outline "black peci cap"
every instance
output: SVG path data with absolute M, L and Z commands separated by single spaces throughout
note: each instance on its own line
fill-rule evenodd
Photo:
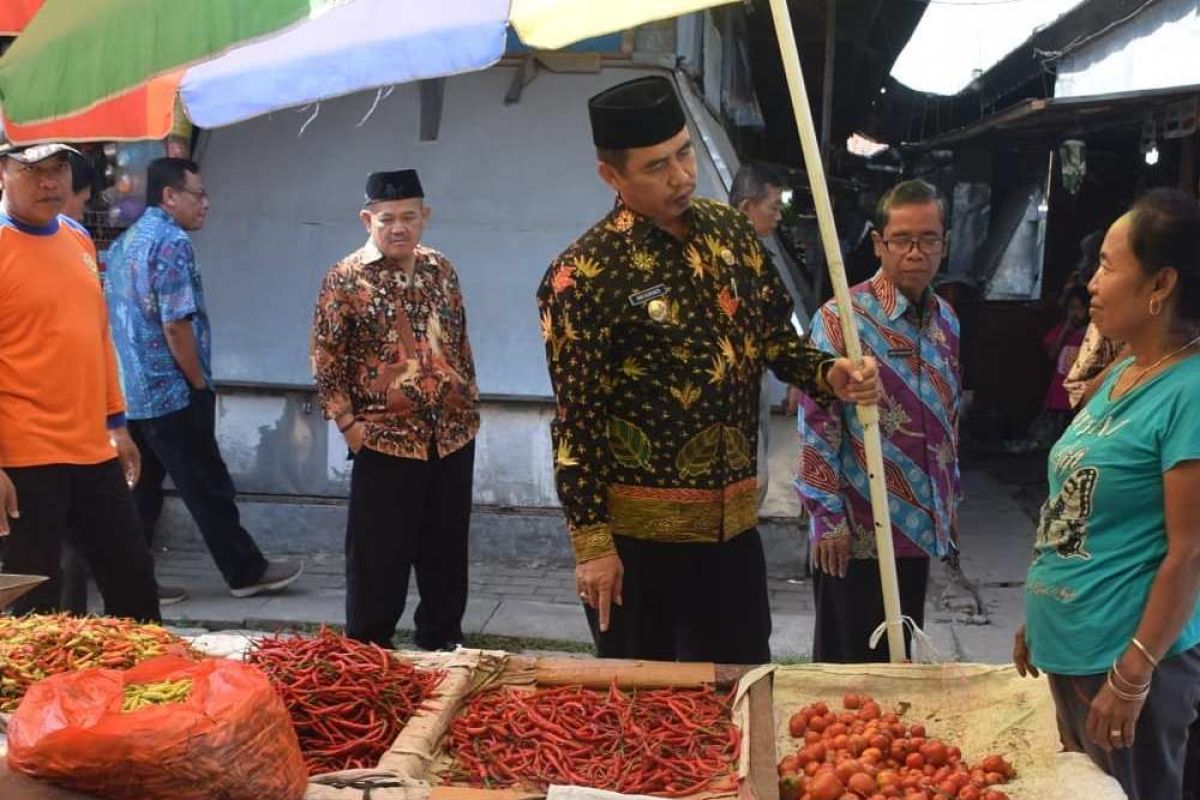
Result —
M 365 194 L 365 204 L 414 198 L 424 198 L 424 193 L 417 172 L 413 169 L 406 169 L 396 171 L 371 173 L 367 178 Z
M 670 81 L 666 77 L 652 76 L 632 80 L 610 88 L 592 97 L 588 102 L 594 145 L 599 148 L 617 150 L 657 145 L 678 134 L 686 125 L 686 119 L 680 102 Z

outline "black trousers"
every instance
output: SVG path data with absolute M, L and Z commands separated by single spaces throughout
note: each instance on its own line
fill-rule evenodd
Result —
M 1069 750 L 1086 752 L 1094 762 L 1119 782 L 1130 800 L 1178 800 L 1183 796 L 1184 768 L 1190 726 L 1197 720 L 1197 705 L 1200 701 L 1200 645 L 1163 661 L 1154 672 L 1149 694 L 1135 725 L 1135 740 L 1132 747 L 1117 748 L 1106 754 L 1086 734 L 1086 723 L 1092 699 L 1105 682 L 1107 673 L 1080 676 L 1048 675 L 1064 745 Z
M 0 540 L 4 572 L 46 575 L 51 579 L 17 600 L 11 608 L 13 614 L 57 612 L 61 607 L 60 564 L 63 541 L 71 541 L 95 578 L 108 615 L 158 622 L 161 618 L 151 556 L 140 527 L 137 510 L 117 459 L 95 465 L 53 465 L 5 469 L 16 489 L 21 516 L 11 520 L 11 535 Z
M 242 588 L 256 583 L 266 570 L 267 562 L 248 532 L 242 527 L 236 501 L 236 490 L 219 450 L 215 434 L 215 392 L 206 390 L 192 392 L 190 406 L 162 417 L 128 422 L 130 430 L 142 454 L 142 474 L 134 490 L 145 539 L 149 540 L 163 507 L 163 480 L 168 475 L 199 529 L 206 545 L 226 582 L 232 588 Z
M 813 569 L 813 585 L 816 611 L 813 644 L 813 661 L 820 663 L 859 663 L 886 662 L 890 660 L 890 649 L 885 635 L 873 651 L 868 644 L 871 634 L 885 618 L 878 562 L 873 559 L 850 559 L 845 578 L 833 577 L 819 570 Z M 930 564 L 928 558 L 898 558 L 896 561 L 902 614 L 911 617 L 919 627 L 923 627 L 925 603 Z M 911 636 L 906 628 L 904 632 L 906 649 L 911 656 Z
M 346 598 L 347 636 L 391 649 L 397 623 L 405 610 L 410 570 L 415 571 L 420 599 L 415 615 L 415 644 L 426 649 L 442 648 L 462 641 L 461 621 L 466 607 L 468 587 L 468 544 L 475 446 L 473 442 L 441 458 L 432 452 L 429 461 L 394 457 L 364 448 L 355 456 L 352 469 L 346 544 L 347 591 Z
M 608 632 L 600 632 L 598 612 L 585 605 L 585 611 L 599 657 L 746 664 L 769 663 L 771 620 L 766 579 L 765 559 L 759 532 L 754 528 L 722 543 L 662 543 L 615 536 L 616 546 L 623 565 L 623 606 L 613 606 Z

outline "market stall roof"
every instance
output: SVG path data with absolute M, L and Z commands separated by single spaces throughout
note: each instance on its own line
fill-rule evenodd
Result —
M 971 124 L 916 143 L 906 143 L 904 147 L 915 152 L 947 148 L 988 137 L 1033 142 L 1056 139 L 1073 134 L 1084 135 L 1120 126 L 1140 128 L 1145 118 L 1175 103 L 1200 97 L 1200 85 L 1183 86 L 1078 97 L 1028 99 Z

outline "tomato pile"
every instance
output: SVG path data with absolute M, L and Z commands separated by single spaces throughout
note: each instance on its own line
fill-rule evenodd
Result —
M 843 712 L 833 712 L 821 701 L 798 710 L 789 719 L 789 735 L 804 742 L 795 753 L 785 756 L 778 765 L 782 800 L 967 800 L 1008 800 L 1006 793 L 990 787 L 1007 782 L 1017 774 L 1010 763 L 998 755 L 990 755 L 973 767 L 963 760 L 960 748 L 927 736 L 923 724 L 904 725 L 897 713 L 887 713 L 868 695 L 848 694 L 843 699 Z

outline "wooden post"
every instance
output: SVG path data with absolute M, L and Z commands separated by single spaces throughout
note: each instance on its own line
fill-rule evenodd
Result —
M 848 357 L 861 364 L 862 353 L 824 169 L 794 34 L 786 0 L 769 0 L 813 198 L 829 275 L 836 299 Z M 891 662 L 906 661 L 897 576 L 883 459 L 878 406 L 857 406 L 858 417 L 863 427 L 875 533 Z

